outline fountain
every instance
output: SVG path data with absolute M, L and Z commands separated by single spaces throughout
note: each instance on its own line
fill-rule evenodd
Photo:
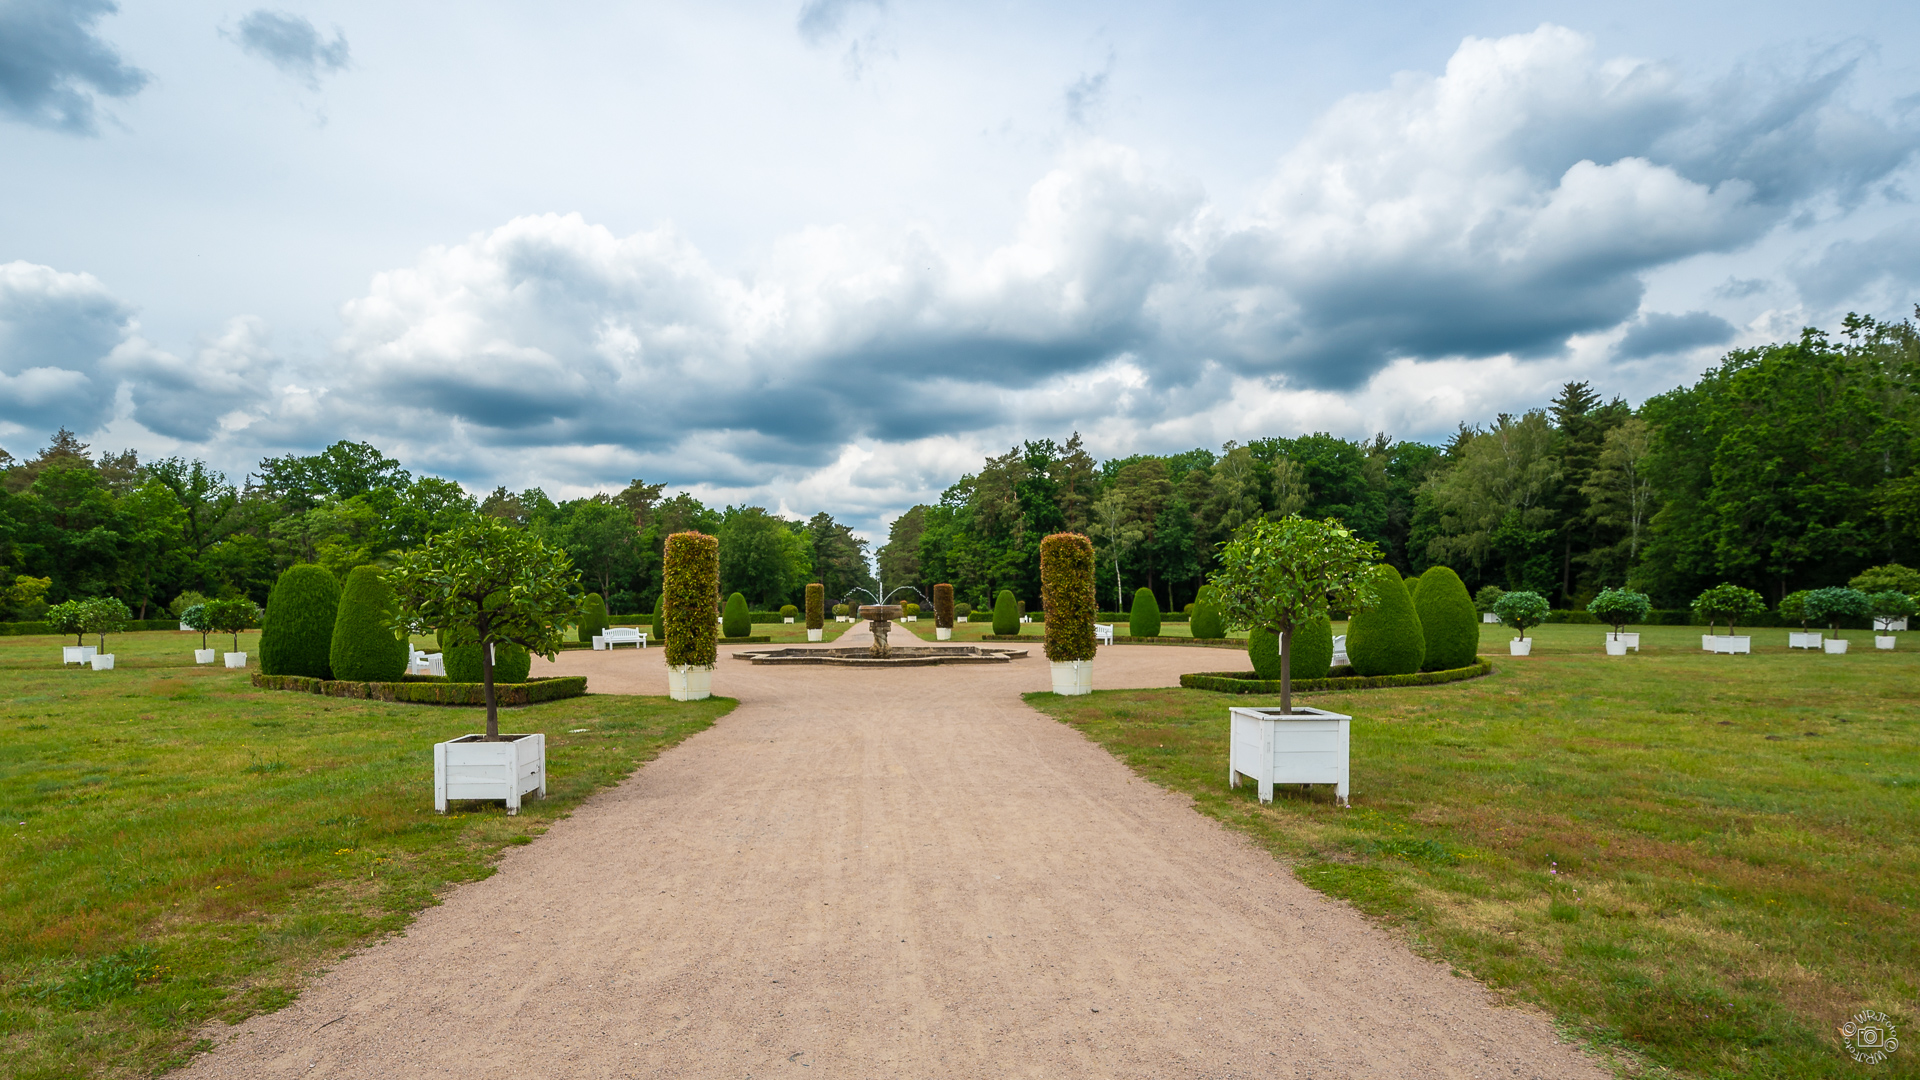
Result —
M 870 647 L 871 658 L 883 660 L 889 658 L 889 634 L 891 626 L 891 620 L 899 618 L 904 614 L 903 607 L 899 605 L 878 604 L 861 606 L 858 610 L 859 618 L 872 620 L 873 643 Z
M 922 666 L 952 664 L 1002 664 L 1027 657 L 1028 650 L 961 645 L 892 647 L 888 639 L 892 622 L 903 615 L 901 605 L 874 604 L 859 606 L 857 616 L 873 622 L 873 642 L 869 647 L 823 648 L 816 646 L 736 651 L 733 656 L 757 664 L 790 664 L 853 666 Z

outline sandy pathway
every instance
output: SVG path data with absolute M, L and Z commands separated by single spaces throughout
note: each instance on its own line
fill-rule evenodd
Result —
M 407 932 L 345 961 L 286 1010 L 213 1033 L 219 1047 L 188 1070 L 189 1076 L 530 1077 L 1605 1077 L 1533 1012 L 1494 1006 L 1480 987 L 1416 957 L 1349 910 L 1301 886 L 1269 857 L 1192 811 L 1184 799 L 1140 780 L 1089 740 L 1026 707 L 1015 695 L 1049 685 L 1038 647 L 1030 659 L 1001 668 L 759 668 L 723 658 L 714 691 L 742 699 L 738 710 L 586 805 L 530 847 L 509 849 L 496 876 L 458 889 Z M 1169 685 L 1181 671 L 1232 666 L 1232 652 L 1119 646 L 1101 651 L 1096 687 Z M 551 670 L 589 673 L 596 692 L 663 692 L 661 650 L 565 653 Z

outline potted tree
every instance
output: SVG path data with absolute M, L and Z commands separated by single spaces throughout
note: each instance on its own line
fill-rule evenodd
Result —
M 1500 598 L 1505 595 L 1505 591 L 1497 586 L 1489 585 L 1483 587 L 1474 594 L 1474 603 L 1477 610 L 1481 612 L 1483 623 L 1499 624 L 1502 620 L 1494 609 Z
M 90 663 L 94 671 L 112 670 L 114 666 L 114 655 L 105 651 L 104 639 L 107 634 L 124 632 L 133 614 L 123 602 L 113 597 L 97 597 L 83 602 L 81 624 L 83 632 L 97 635 L 97 644 Z
M 73 663 L 90 664 L 97 649 L 84 645 L 86 601 L 70 600 L 49 608 L 42 618 L 58 635 L 73 634 L 76 638 L 76 646 L 62 646 L 63 665 Z
M 1751 637 L 1734 635 L 1738 618 L 1755 616 L 1765 611 L 1765 600 L 1755 591 L 1728 583 L 1705 590 L 1691 605 L 1695 615 L 1706 619 L 1709 630 L 1703 637 L 1703 650 L 1718 653 L 1751 653 Z M 1723 619 L 1728 623 L 1729 633 L 1725 636 L 1713 634 L 1716 624 Z
M 795 622 L 798 613 L 798 609 L 795 605 L 789 604 L 784 604 L 779 610 L 782 617 L 783 624 L 791 624 Z
M 950 583 L 939 583 L 934 585 L 932 597 L 935 617 L 936 641 L 951 640 L 954 623 L 956 606 L 953 599 L 953 590 Z
M 1042 584 L 1042 605 L 1047 614 L 1044 624 L 1044 650 L 1050 662 L 1054 693 L 1064 696 L 1077 696 L 1091 693 L 1091 668 L 1098 647 L 1093 633 L 1097 610 L 1094 582 L 1094 555 L 1091 540 L 1079 533 L 1056 533 L 1043 538 L 1040 545 L 1040 565 Z
M 1519 634 L 1510 641 L 1510 656 L 1529 656 L 1532 642 L 1525 632 L 1530 628 L 1542 624 L 1551 612 L 1549 602 L 1539 594 L 1531 591 L 1504 592 L 1494 603 L 1494 613 L 1501 622 L 1515 629 Z
M 666 543 L 663 565 L 665 615 L 663 626 L 670 697 L 678 701 L 705 700 L 711 696 L 711 677 L 717 657 L 716 624 L 710 616 L 718 596 L 718 538 L 694 531 L 671 534 Z
M 1920 570 L 1915 570 L 1896 563 L 1891 563 L 1869 568 L 1848 581 L 1848 586 L 1868 594 L 1870 598 L 1876 594 L 1888 591 L 1898 592 L 1920 601 Z M 1876 616 L 1874 629 L 1883 634 L 1907 629 L 1907 616 L 1884 617 Z
M 964 602 L 959 602 L 954 605 L 955 618 L 957 622 L 969 622 L 971 613 L 974 610 L 971 604 Z
M 178 616 L 182 626 L 194 632 L 202 633 L 202 647 L 194 652 L 196 664 L 210 664 L 215 660 L 217 651 L 210 647 L 207 638 L 212 629 L 207 613 L 209 601 L 201 601 L 190 605 L 182 610 Z
M 1333 610 L 1360 612 L 1374 605 L 1377 546 L 1356 536 L 1336 519 L 1317 521 L 1293 515 L 1279 520 L 1259 519 L 1244 526 L 1222 548 L 1220 569 L 1210 578 L 1214 590 L 1209 599 L 1227 624 L 1266 631 L 1279 639 L 1281 707 L 1230 709 L 1230 787 L 1244 774 L 1257 782 L 1261 801 L 1271 801 L 1275 783 L 1334 783 L 1338 802 L 1347 803 L 1348 756 L 1351 716 L 1291 704 L 1293 633 L 1310 621 L 1328 617 Z
M 1915 614 L 1916 606 L 1914 599 L 1906 593 L 1896 590 L 1885 590 L 1869 595 L 1869 605 L 1875 621 L 1875 647 L 1880 650 L 1893 650 L 1896 645 L 1896 628 L 1904 628 L 1907 619 Z
M 1810 619 L 1805 600 L 1812 594 L 1807 589 L 1786 594 L 1780 601 L 1778 611 L 1782 617 L 1800 623 L 1803 629 L 1798 632 L 1789 631 L 1789 648 L 1819 649 L 1822 644 L 1823 634 L 1810 630 Z
M 545 791 L 544 734 L 500 734 L 495 686 L 496 646 L 513 645 L 552 660 L 557 654 L 567 625 L 580 615 L 583 598 L 572 562 L 563 550 L 548 547 L 537 536 L 491 517 L 483 517 L 428 539 L 424 545 L 402 555 L 387 579 L 397 601 L 390 628 L 398 635 L 420 625 L 459 629 L 462 639 L 478 645 L 486 710 L 486 731 L 435 745 L 435 807 L 442 813 L 453 799 L 503 799 L 509 814 L 517 814 L 522 794 Z
M 1623 657 L 1630 646 L 1638 652 L 1638 634 L 1626 634 L 1625 626 L 1643 621 L 1651 608 L 1651 601 L 1645 594 L 1626 588 L 1609 588 L 1601 591 L 1587 606 L 1588 611 L 1613 628 L 1606 641 L 1607 655 Z
M 810 643 L 823 641 L 825 607 L 824 602 L 824 586 L 820 583 L 812 583 L 806 586 L 806 619 L 807 639 Z
M 206 605 L 206 621 L 211 631 L 232 634 L 233 650 L 223 655 L 226 668 L 245 668 L 247 664 L 247 653 L 240 651 L 237 633 L 254 625 L 260 613 L 252 601 L 244 599 L 213 600 Z
M 836 622 L 844 622 L 849 621 L 851 609 L 850 605 L 844 603 L 834 604 L 832 609 L 836 618 Z
M 1848 640 L 1839 636 L 1839 621 L 1844 618 L 1864 619 L 1870 615 L 1871 607 L 1867 595 L 1856 589 L 1841 587 L 1830 587 L 1810 591 L 1804 603 L 1804 611 L 1807 619 L 1826 622 L 1835 635 L 1821 642 L 1824 651 L 1829 654 L 1843 654 L 1847 652 Z

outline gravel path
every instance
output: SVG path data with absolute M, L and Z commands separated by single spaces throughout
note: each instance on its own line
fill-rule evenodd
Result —
M 1479 985 L 1420 958 L 1347 908 L 1306 889 L 1264 853 L 1191 810 L 1187 800 L 1143 781 L 1078 733 L 1026 707 L 1017 694 L 1050 686 L 1040 649 L 1005 668 L 759 668 L 722 658 L 714 691 L 741 699 L 738 710 L 594 799 L 531 846 L 508 849 L 496 876 L 459 888 L 406 932 L 345 960 L 283 1011 L 208 1032 L 218 1045 L 186 1071 L 190 1077 L 1105 1077 L 1607 1077 L 1534 1011 L 1496 1006 Z M 1234 654 L 1189 648 L 1121 646 L 1101 650 L 1096 687 L 1163 686 Z M 595 692 L 664 693 L 661 650 L 567 653 L 545 671 L 588 674 Z

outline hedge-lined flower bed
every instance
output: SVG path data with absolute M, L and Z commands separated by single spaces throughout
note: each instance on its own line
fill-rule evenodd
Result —
M 1247 639 L 1199 639 L 1188 637 L 1165 636 L 1145 637 L 1116 634 L 1113 639 L 1113 644 L 1162 645 L 1226 649 L 1231 649 L 1242 652 L 1247 651 L 1248 645 Z
M 1293 680 L 1293 692 L 1333 691 L 1433 685 L 1482 677 L 1494 671 L 1491 661 L 1482 660 L 1469 666 L 1448 670 L 1399 675 L 1330 677 L 1325 679 Z M 1181 687 L 1236 694 L 1279 694 L 1281 689 L 1280 681 L 1260 679 L 1255 672 L 1206 672 L 1181 675 Z
M 481 683 L 456 683 L 429 677 L 411 677 L 399 682 L 360 682 L 255 673 L 251 680 L 255 687 L 270 690 L 392 702 L 462 706 L 485 706 L 485 686 Z M 494 688 L 498 706 L 525 705 L 580 696 L 586 694 L 587 678 L 582 676 L 531 679 L 524 683 L 496 683 Z

